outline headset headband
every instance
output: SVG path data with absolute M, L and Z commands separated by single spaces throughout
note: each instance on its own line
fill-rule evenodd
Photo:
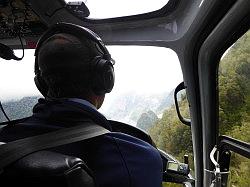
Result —
M 41 47 L 44 41 L 45 41 L 51 36 L 58 33 L 65 33 L 70 34 L 77 37 L 82 36 L 83 36 L 90 40 L 95 42 L 103 52 L 102 58 L 109 61 L 113 64 L 114 64 L 114 61 L 108 51 L 104 44 L 99 36 L 89 29 L 86 28 L 81 26 L 70 23 L 68 23 L 60 22 L 50 27 L 41 37 L 38 42 L 36 47 L 35 54 L 36 59 L 38 58 L 38 54 Z M 36 60 L 35 63 L 35 74 L 39 73 L 40 71 L 38 63 L 38 60 Z

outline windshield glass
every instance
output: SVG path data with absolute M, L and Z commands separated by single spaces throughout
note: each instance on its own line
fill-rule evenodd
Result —
M 107 46 L 113 58 L 116 60 L 115 69 L 115 85 L 113 91 L 109 94 L 107 94 L 103 105 L 100 110 L 107 118 L 135 125 L 140 117 L 142 113 L 152 110 L 156 115 L 161 116 L 165 108 L 169 107 L 173 102 L 173 98 L 172 96 L 173 90 L 182 80 L 182 74 L 178 58 L 175 52 L 167 48 L 143 46 Z M 38 91 L 34 83 L 34 50 L 25 50 L 25 55 L 23 61 L 8 61 L 2 60 L 0 64 L 0 99 L 5 107 L 7 113 L 9 113 L 11 119 L 15 119 L 25 117 L 32 114 L 31 113 L 33 105 L 41 95 Z M 9 111 L 14 109 L 15 102 L 20 104 L 20 108 L 24 101 L 30 103 L 25 105 L 30 108 L 29 113 L 20 115 L 20 112 L 17 112 Z M 20 56 L 21 51 L 17 50 L 15 53 Z M 169 97 L 167 101 L 165 101 L 165 97 Z M 160 103 L 165 102 L 165 104 Z
M 107 0 L 103 1 L 97 0 L 86 0 L 84 1 L 90 12 L 90 18 L 109 18 L 134 15 L 145 13 L 146 13 L 157 10 L 161 8 L 168 3 L 168 0 L 153 0 L 155 1 L 149 0 L 140 1 L 138 0 L 124 0 L 120 1 L 114 0 Z M 65 0 L 65 2 L 76 2 L 73 0 Z M 116 8 L 111 8 L 111 7 L 115 7 Z
M 4 102 L 5 101 L 15 100 L 20 99 L 24 97 L 34 95 L 38 95 L 40 94 L 37 90 L 33 80 L 34 80 L 34 50 L 25 50 L 25 55 L 22 61 L 16 61 L 12 60 L 8 61 L 3 59 L 1 59 L 0 66 L 0 100 Z M 22 55 L 22 50 L 16 50 L 15 53 L 18 57 Z
M 164 106 L 161 107 L 161 103 L 173 90 L 178 83 L 182 81 L 182 75 L 178 58 L 175 52 L 167 48 L 143 46 L 112 46 L 108 48 L 116 62 L 115 67 L 116 82 L 113 90 L 110 94 L 106 94 L 106 98 L 101 110 L 108 118 L 131 124 L 135 126 L 142 113 L 152 110 L 157 115 L 162 115 Z M 167 109 L 169 103 L 173 103 L 173 96 L 165 107 Z
M 190 128 L 182 124 L 178 118 L 175 109 L 173 92 L 176 86 L 183 81 L 182 73 L 177 54 L 172 50 L 164 47 L 136 46 L 108 46 L 109 51 L 116 62 L 114 66 L 115 72 L 115 85 L 111 93 L 106 94 L 104 102 L 99 111 L 109 119 L 129 124 L 137 127 L 148 133 L 156 144 L 158 148 L 172 155 L 177 159 L 182 161 L 185 154 L 189 155 L 190 159 L 190 167 L 193 168 L 193 155 L 191 133 Z M 34 83 L 34 50 L 26 50 L 24 59 L 21 61 L 6 61 L 2 60 L 0 64 L 0 97 L 4 109 L 6 113 L 11 120 L 22 118 L 32 115 L 32 109 L 41 95 L 38 91 Z M 187 100 L 185 98 L 185 93 L 182 93 L 178 99 L 182 114 L 186 117 L 189 112 Z M 6 117 L 0 111 L 0 122 L 7 121 Z

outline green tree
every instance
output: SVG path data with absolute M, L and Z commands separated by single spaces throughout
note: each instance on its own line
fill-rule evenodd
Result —
M 175 107 L 173 104 L 171 107 L 164 111 L 162 118 L 157 121 L 154 126 L 153 125 L 149 132 L 152 138 L 155 142 L 158 147 L 164 151 L 175 156 L 178 160 L 182 161 L 184 154 L 186 154 L 190 155 L 191 166 L 193 165 L 192 160 L 193 155 L 192 152 L 192 143 L 191 132 L 190 127 L 187 126 L 181 123 L 176 113 Z M 189 112 L 188 105 L 186 98 L 184 95 L 179 103 L 182 115 L 187 116 L 189 116 Z

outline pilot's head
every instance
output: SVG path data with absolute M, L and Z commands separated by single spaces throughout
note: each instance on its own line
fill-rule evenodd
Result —
M 36 58 L 35 67 L 35 82 L 40 92 L 47 98 L 79 98 L 87 100 L 98 108 L 102 105 L 106 93 L 108 93 L 112 90 L 114 83 L 114 76 L 113 61 L 108 51 L 98 36 L 88 29 L 75 25 L 67 23 L 59 23 L 48 29 L 48 30 L 39 40 L 35 53 Z

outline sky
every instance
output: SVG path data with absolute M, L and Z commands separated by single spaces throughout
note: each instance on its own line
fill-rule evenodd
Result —
M 151 94 L 171 91 L 174 88 L 183 80 L 178 58 L 175 52 L 170 49 L 160 47 L 140 46 L 108 46 L 109 51 L 116 62 L 115 67 L 115 86 L 111 94 L 107 95 L 106 100 L 116 96 L 122 93 L 131 92 L 147 94 Z M 34 50 L 25 50 L 25 55 L 23 61 L 6 61 L 0 58 L 0 100 L 2 101 L 19 99 L 25 96 L 35 95 L 39 95 L 33 80 L 34 78 Z M 95 18 L 102 18 L 136 14 L 155 10 L 160 8 L 166 4 L 167 0 L 147 0 L 143 1 L 127 0 L 122 1 L 112 0 L 99 1 L 95 0 L 87 0 L 86 4 L 89 8 L 91 13 L 90 17 Z M 20 50 L 15 51 L 17 56 L 22 56 L 22 51 Z

